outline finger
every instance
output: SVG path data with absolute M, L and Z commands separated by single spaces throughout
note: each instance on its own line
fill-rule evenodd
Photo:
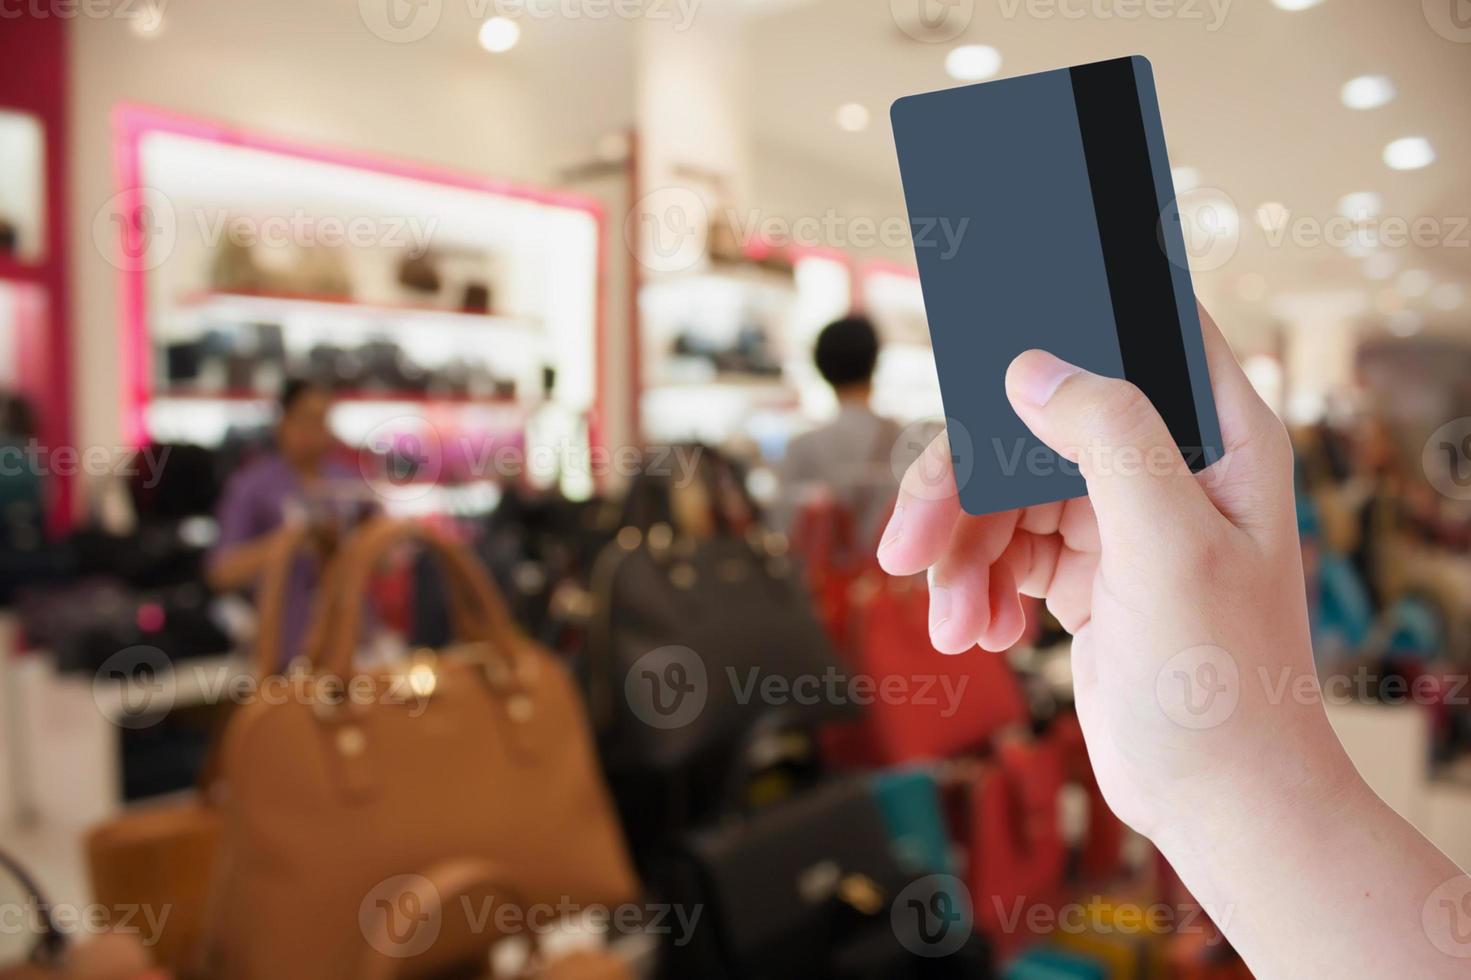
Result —
M 1146 396 L 1128 381 L 1093 374 L 1040 350 L 1026 351 L 1012 362 L 1005 377 L 1008 396 L 1019 417 L 1043 442 L 1081 467 L 1104 538 L 1141 546 L 1161 521 L 1181 522 L 1202 520 L 1214 511 L 1184 461 L 1166 425 Z
M 1074 551 L 1096 553 L 1101 551 L 1101 540 L 1099 536 L 1096 516 L 1089 498 L 1085 496 L 1065 501 L 1062 516 L 1059 523 L 1059 532 L 1067 548 Z
M 1207 312 L 1200 308 L 1202 332 L 1226 457 L 1198 474 L 1197 479 L 1217 508 L 1235 525 L 1252 532 L 1258 529 L 1279 530 L 1288 523 L 1295 523 L 1295 514 L 1282 506 L 1282 488 L 1291 468 L 1291 450 L 1284 426 L 1257 393 L 1234 356 L 1229 345 Z
M 1097 553 L 1079 552 L 1064 548 L 1059 556 L 1052 580 L 1047 587 L 1045 596 L 1047 608 L 1068 633 L 1075 635 L 1091 620 L 1094 584 L 1101 555 Z
M 984 650 L 996 652 L 1007 650 L 1019 640 L 1025 628 L 1025 616 L 1017 589 L 1015 576 L 1007 563 L 999 562 L 992 567 L 989 593 L 990 621 L 979 637 L 978 645 Z
M 934 565 L 945 553 L 961 513 L 948 439 L 945 433 L 940 433 L 910 466 L 902 479 L 896 503 L 879 545 L 878 558 L 881 567 L 891 575 L 912 575 Z
M 1027 508 L 1023 511 L 1019 526 L 1022 530 L 1035 534 L 1044 535 L 1056 532 L 1060 523 L 1065 501 L 1058 501 Z
M 1224 448 L 1228 453 L 1250 444 L 1254 436 L 1278 422 L 1275 415 L 1260 396 L 1241 367 L 1227 341 L 1206 309 L 1198 305 L 1204 346 Z
M 977 517 L 966 516 L 956 526 L 948 550 L 932 570 L 930 580 L 930 625 L 931 639 L 936 649 L 945 653 L 960 653 L 974 646 L 991 621 L 991 567 L 1001 555 L 1012 538 L 1018 513 L 1011 511 Z

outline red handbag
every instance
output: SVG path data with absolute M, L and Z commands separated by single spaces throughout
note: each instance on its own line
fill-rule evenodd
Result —
M 851 614 L 855 637 L 849 661 L 856 674 L 871 680 L 874 691 L 862 720 L 837 726 L 823 737 L 829 760 L 837 764 L 885 766 L 925 759 L 949 758 L 964 752 L 984 749 L 1000 729 L 1026 721 L 1027 709 L 1019 684 L 1003 654 L 975 649 L 954 657 L 938 653 L 930 643 L 928 625 L 928 592 L 922 577 L 894 578 L 875 573 L 858 585 Z
M 966 880 L 975 904 L 975 923 L 990 937 L 1000 953 L 1006 955 L 1031 939 L 1028 910 L 1039 904 L 1051 908 L 1061 897 L 1066 864 L 1066 850 L 1058 813 L 1058 795 L 1065 780 L 1064 752 L 1054 740 L 1036 742 L 1015 740 L 998 744 L 994 761 L 983 765 L 973 786 L 968 817 L 969 866 Z

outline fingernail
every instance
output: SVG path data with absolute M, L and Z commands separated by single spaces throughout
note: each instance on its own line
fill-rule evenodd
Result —
M 1019 398 L 1037 407 L 1044 406 L 1067 378 L 1079 373 L 1081 369 L 1044 351 L 1032 351 L 1014 361 L 1010 373 L 1010 387 Z
M 901 498 L 896 503 L 882 538 L 878 549 L 881 553 L 889 549 L 902 537 L 903 529 L 904 503 Z
M 943 628 L 950 618 L 952 602 L 949 590 L 943 586 L 930 589 L 929 631 L 932 637 Z

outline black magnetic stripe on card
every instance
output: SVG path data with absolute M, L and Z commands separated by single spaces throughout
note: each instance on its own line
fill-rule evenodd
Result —
M 1202 445 L 1169 260 L 1161 238 L 1160 213 L 1132 60 L 1124 58 L 1070 68 L 1070 77 L 1125 377 L 1147 395 L 1166 423 L 1178 446 L 1195 463 Z

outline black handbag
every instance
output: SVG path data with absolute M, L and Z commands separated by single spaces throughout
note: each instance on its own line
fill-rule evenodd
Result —
M 643 476 L 631 487 L 622 528 L 597 559 L 591 586 L 596 609 L 589 632 L 586 660 L 592 707 L 610 765 L 672 771 L 688 765 L 714 749 L 729 749 L 774 706 L 809 728 L 852 715 L 849 706 L 830 699 L 791 696 L 799 679 L 842 676 L 842 669 L 815 614 L 797 568 L 775 536 L 762 534 L 738 473 L 716 452 L 706 448 L 698 470 L 711 511 L 712 536 L 698 537 L 675 532 L 670 478 Z M 781 704 L 771 705 L 767 690 L 780 691 Z M 741 529 L 734 512 L 753 519 Z M 641 530 L 643 517 L 656 519 Z
M 894 926 L 906 919 L 891 915 L 891 906 L 913 879 L 896 858 L 879 808 L 864 778 L 854 778 L 823 785 L 754 812 L 728 818 L 712 827 L 690 833 L 660 876 L 664 900 L 676 908 L 703 908 L 690 936 L 677 936 L 666 951 L 663 976 L 743 980 L 898 978 L 935 975 L 914 941 Z M 946 965 L 953 976 L 987 976 L 985 964 L 977 971 L 954 972 L 958 959 Z

